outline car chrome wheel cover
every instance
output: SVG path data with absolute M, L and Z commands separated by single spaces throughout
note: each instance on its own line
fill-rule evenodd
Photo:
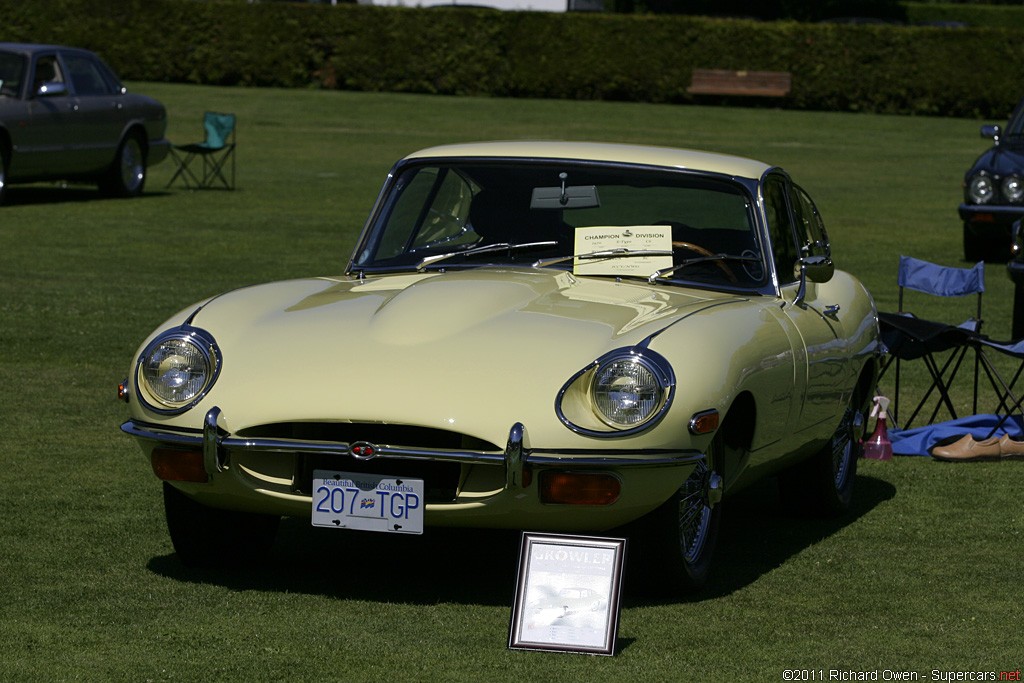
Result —
M 124 189 L 130 193 L 138 190 L 142 185 L 145 175 L 144 155 L 137 139 L 130 137 L 123 143 L 120 160 L 121 179 Z
M 709 536 L 712 514 L 712 509 L 708 501 L 707 492 L 709 473 L 706 463 L 701 461 L 681 489 L 678 515 L 679 537 L 680 547 L 684 561 L 691 564 L 699 561 Z

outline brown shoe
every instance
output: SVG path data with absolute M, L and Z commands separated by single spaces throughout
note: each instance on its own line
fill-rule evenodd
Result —
M 1008 435 L 1004 435 L 999 442 L 1001 459 L 1010 460 L 1024 459 L 1024 441 L 1017 441 L 1013 439 Z
M 971 434 L 967 434 L 955 442 L 931 448 L 931 455 L 938 460 L 949 461 L 976 461 L 997 460 L 1001 459 L 1001 440 L 997 437 L 976 441 Z M 1024 448 L 1020 454 L 1024 457 Z M 1019 444 L 1024 447 L 1024 443 Z

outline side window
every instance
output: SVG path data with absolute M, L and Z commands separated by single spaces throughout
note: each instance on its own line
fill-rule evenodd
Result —
M 32 83 L 32 94 L 39 94 L 40 88 L 49 83 L 64 83 L 65 79 L 55 55 L 45 55 L 37 58 Z
M 8 53 L 0 52 L 0 96 L 19 97 L 22 85 L 25 67 L 25 58 L 20 55 Z
M 797 280 L 796 265 L 798 256 L 794 239 L 794 227 L 787 199 L 786 181 L 782 175 L 768 176 L 764 184 L 764 195 L 765 209 L 772 246 L 775 267 L 780 284 L 787 284 Z
M 797 235 L 800 246 L 801 256 L 830 256 L 830 248 L 827 233 L 817 208 L 805 191 L 794 184 L 791 188 L 792 205 L 797 219 Z
M 94 60 L 84 55 L 65 55 L 64 59 L 75 94 L 81 96 L 113 95 L 113 89 L 105 78 L 99 64 Z

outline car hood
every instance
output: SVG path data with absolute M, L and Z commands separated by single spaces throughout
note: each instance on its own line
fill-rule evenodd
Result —
M 228 430 L 235 432 L 253 425 L 302 420 L 394 422 L 457 430 L 502 445 L 513 422 L 521 421 L 530 429 L 568 434 L 552 409 L 558 391 L 570 377 L 609 350 L 633 345 L 683 317 L 717 303 L 743 300 L 733 295 L 610 279 L 578 278 L 565 271 L 477 269 L 466 271 L 393 275 L 360 279 L 306 279 L 247 288 L 213 298 L 196 313 L 191 322 L 214 335 L 223 357 L 220 378 L 195 412 L 221 406 Z
M 1014 173 L 1024 173 L 1024 139 L 1015 137 L 1003 141 L 997 146 L 993 146 L 978 157 L 966 175 L 968 179 L 976 173 L 983 170 L 994 175 L 1001 177 Z

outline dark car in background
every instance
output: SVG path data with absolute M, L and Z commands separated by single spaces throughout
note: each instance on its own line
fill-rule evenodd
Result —
M 152 98 L 127 92 L 117 76 L 96 54 L 86 50 L 64 46 L 0 43 L 0 203 L 8 184 L 52 180 L 95 182 L 106 195 L 128 197 L 141 194 L 145 184 L 147 168 L 165 158 L 170 145 L 165 136 L 167 117 L 164 105 Z
M 1020 101 L 1013 112 L 1005 128 L 992 124 L 981 126 L 981 136 L 993 140 L 992 147 L 980 155 L 964 176 L 964 201 L 959 207 L 959 214 L 963 222 L 963 247 L 966 260 L 975 261 L 991 258 L 1004 260 L 1010 256 L 1011 228 L 1013 223 L 1024 215 L 1024 100 Z

